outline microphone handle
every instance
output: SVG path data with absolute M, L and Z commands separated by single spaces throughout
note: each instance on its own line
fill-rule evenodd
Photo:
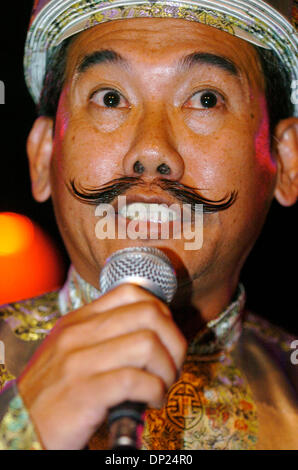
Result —
M 108 419 L 109 429 L 109 448 L 114 451 L 131 450 L 137 450 L 140 446 L 140 437 L 144 422 L 143 416 L 146 408 L 146 403 L 125 401 L 109 409 Z

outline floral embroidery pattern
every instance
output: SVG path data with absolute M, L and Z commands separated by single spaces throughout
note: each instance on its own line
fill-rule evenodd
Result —
M 146 424 L 143 437 L 144 444 L 143 449 L 151 450 L 208 449 L 228 450 L 253 449 L 257 441 L 258 424 L 256 408 L 249 387 L 241 373 L 233 364 L 228 356 L 223 362 L 199 363 L 190 359 L 180 380 L 172 387 L 168 393 L 166 406 L 161 410 L 148 410 L 146 416 Z M 192 373 L 187 372 L 188 368 L 192 369 Z M 181 395 L 177 394 L 181 386 Z

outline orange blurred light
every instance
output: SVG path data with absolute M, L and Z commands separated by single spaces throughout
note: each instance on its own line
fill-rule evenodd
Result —
M 26 217 L 22 215 L 11 213 L 0 213 L 0 255 L 8 255 L 22 251 L 28 248 L 33 241 L 34 235 L 34 228 L 32 222 Z
M 11 213 L 0 213 L 0 305 L 7 303 L 29 298 L 57 289 L 62 285 L 65 275 L 65 267 L 60 253 L 50 238 L 39 226 L 23 215 Z

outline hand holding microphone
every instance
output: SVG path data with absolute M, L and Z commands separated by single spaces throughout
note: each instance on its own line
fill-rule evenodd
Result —
M 110 409 L 126 401 L 146 404 L 151 407 L 161 407 L 166 392 L 177 379 L 177 371 L 181 368 L 186 352 L 187 342 L 173 320 L 168 306 L 156 296 L 134 284 L 125 283 L 117 286 L 93 302 L 62 317 L 35 353 L 17 383 L 20 394 L 28 411 L 40 441 L 46 449 L 80 449 L 85 447 L 90 439 L 107 417 Z

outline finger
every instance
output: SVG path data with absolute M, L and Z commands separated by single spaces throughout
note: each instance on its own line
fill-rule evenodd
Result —
M 59 340 L 61 346 L 63 350 L 67 351 L 97 344 L 101 342 L 106 341 L 121 335 L 127 334 L 141 330 L 149 330 L 156 333 L 159 336 L 160 340 L 169 351 L 175 363 L 177 369 L 180 368 L 186 352 L 187 344 L 185 339 L 181 332 L 172 319 L 162 314 L 159 308 L 159 304 L 152 302 L 138 302 L 120 307 L 116 310 L 106 311 L 100 314 L 94 314 L 83 321 L 74 323 L 65 327 Z
M 170 310 L 166 304 L 149 292 L 137 285 L 127 283 L 116 287 L 89 304 L 88 305 L 67 314 L 60 319 L 60 323 L 64 325 L 69 325 L 96 313 L 101 313 L 104 311 L 142 301 L 146 301 L 155 300 L 158 304 L 162 312 L 166 315 L 171 316 Z
M 77 371 L 82 370 L 81 377 L 85 377 L 91 375 L 123 367 L 131 367 L 143 369 L 158 376 L 164 381 L 167 389 L 173 384 L 177 377 L 177 372 L 175 364 L 170 354 L 155 333 L 149 330 L 142 330 L 125 335 L 120 336 L 91 347 L 78 350 L 71 352 L 65 359 L 63 366 L 63 373 L 65 377 L 70 377 L 77 375 Z
M 157 376 L 152 374 L 145 370 L 137 369 L 130 367 L 118 369 L 101 373 L 90 378 L 86 383 L 86 387 L 88 387 L 89 395 L 90 399 L 97 396 L 97 399 L 99 412 L 102 412 L 102 403 L 105 403 L 106 411 L 110 408 L 126 400 L 147 403 L 149 407 L 159 408 L 163 405 L 166 392 L 164 381 Z

